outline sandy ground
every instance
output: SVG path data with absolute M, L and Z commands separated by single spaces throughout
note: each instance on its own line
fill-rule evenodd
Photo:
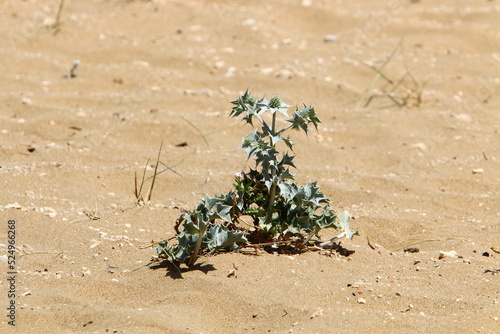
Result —
M 500 256 L 490 248 L 500 248 L 500 3 L 496 1 L 352 1 L 286 0 L 276 1 L 65 1 L 58 30 L 53 26 L 60 1 L 0 1 L 0 185 L 0 243 L 2 276 L 0 296 L 2 332 L 195 333 L 500 333 L 500 275 L 491 273 L 500 268 Z M 248 167 L 244 151 L 237 151 L 241 138 L 251 129 L 228 117 L 230 103 L 248 88 L 258 97 L 279 94 L 288 105 L 313 104 L 322 121 L 319 132 L 306 138 L 299 133 L 294 135 L 298 183 L 317 180 L 338 210 L 348 209 L 361 236 L 340 243 L 353 255 L 307 253 L 294 256 L 234 253 L 202 258 L 194 268 L 183 267 L 181 276 L 165 267 L 149 264 L 153 254 L 150 243 L 174 236 L 173 226 L 181 208 L 193 208 L 202 196 L 229 192 L 235 174 Z M 182 176 L 167 171 L 158 177 L 150 206 L 137 206 L 134 194 L 134 173 L 141 173 L 148 158 L 155 159 L 163 140 L 162 160 Z M 15 220 L 16 255 L 15 298 L 9 298 L 8 220 Z M 15 301 L 15 327 L 9 326 L 6 308 Z M 67 77 L 75 59 L 81 61 L 72 78 Z M 408 246 L 420 249 L 418 253 L 403 252 Z M 440 251 L 450 253 L 439 260 Z M 335 231 L 324 231 L 324 239 Z

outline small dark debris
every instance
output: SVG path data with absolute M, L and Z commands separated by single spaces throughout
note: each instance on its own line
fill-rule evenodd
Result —
M 178 144 L 174 145 L 177 147 L 184 147 L 188 146 L 188 143 L 187 142 L 183 142 Z
M 491 273 L 493 275 L 500 273 L 500 269 L 488 269 L 483 272 L 485 273 Z
M 83 327 L 85 327 L 92 324 L 94 322 L 92 321 L 88 321 L 87 323 L 83 324 Z
M 407 253 L 418 253 L 420 251 L 419 248 L 411 247 L 409 248 L 404 249 L 404 252 Z
M 69 129 L 76 130 L 77 131 L 81 131 L 82 129 L 82 128 L 75 126 L 70 126 Z
M 34 147 L 29 147 L 27 150 L 28 152 L 32 153 L 37 149 Z
M 74 60 L 73 64 L 70 70 L 69 71 L 64 77 L 68 79 L 71 78 L 75 78 L 77 76 L 75 72 L 80 64 L 80 61 L 78 60 Z
M 488 257 L 491 255 L 487 252 L 483 252 L 482 255 L 483 256 Z

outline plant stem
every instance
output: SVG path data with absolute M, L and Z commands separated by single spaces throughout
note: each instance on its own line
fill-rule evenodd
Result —
M 201 221 L 201 215 L 199 215 L 198 218 L 198 227 L 199 231 L 198 235 L 198 239 L 196 243 L 195 247 L 187 265 L 192 266 L 196 261 L 198 257 L 198 253 L 201 247 L 202 242 L 208 226 L 208 223 Z
M 266 219 L 266 224 L 270 224 L 272 220 L 273 211 L 275 198 L 276 186 L 277 185 L 276 181 L 273 181 L 270 191 L 269 200 L 269 204 Z
M 319 232 L 320 228 L 316 226 L 309 234 L 306 239 L 303 243 L 305 246 L 309 242 L 313 235 L 317 234 Z
M 270 190 L 269 199 L 269 204 L 266 219 L 266 224 L 270 224 L 272 222 L 272 218 L 274 205 L 276 189 L 277 184 L 277 180 L 275 180 L 276 176 L 276 171 L 274 168 L 272 171 L 272 176 L 273 182 Z M 277 112 L 276 111 L 273 115 L 272 122 L 272 134 L 270 135 L 274 136 L 275 134 L 275 130 L 276 116 Z M 271 142 L 272 147 L 274 148 L 275 144 Z
M 204 235 L 205 234 L 200 231 L 197 242 L 195 246 L 195 248 L 189 260 L 188 265 L 188 266 L 192 266 L 196 261 L 198 257 L 198 253 L 201 247 L 202 240 Z
M 275 130 L 276 116 L 277 112 L 274 112 L 272 120 L 272 133 L 273 131 L 272 135 L 274 136 L 275 134 Z M 272 146 L 274 147 L 274 143 Z

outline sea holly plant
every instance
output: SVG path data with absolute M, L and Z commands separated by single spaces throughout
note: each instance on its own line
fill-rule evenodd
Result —
M 288 133 L 292 130 L 302 131 L 307 135 L 311 126 L 317 130 L 320 121 L 313 107 L 304 105 L 302 109 L 296 108 L 289 117 L 288 113 L 291 107 L 281 101 L 280 97 L 274 96 L 269 100 L 253 98 L 248 91 L 232 103 L 231 117 L 241 117 L 244 122 L 254 127 L 253 131 L 242 139 L 241 149 L 246 150 L 247 158 L 255 160 L 255 167 L 236 176 L 234 187 L 229 193 L 213 197 L 205 196 L 195 210 L 182 213 L 176 224 L 176 243 L 167 240 L 160 242 L 155 250 L 157 255 L 175 263 L 185 263 L 192 266 L 200 255 L 224 251 L 233 251 L 246 246 L 272 245 L 274 249 L 282 247 L 291 247 L 296 251 L 308 250 L 312 244 L 317 249 L 317 245 L 326 246 L 329 242 L 313 242 L 312 237 L 319 237 L 319 230 L 326 228 L 333 228 L 341 232 L 338 236 L 330 239 L 330 243 L 343 237 L 351 238 L 358 233 L 349 229 L 349 215 L 346 211 L 337 216 L 330 205 L 331 201 L 325 196 L 316 182 L 310 182 L 305 185 L 297 185 L 290 170 L 295 167 L 294 163 L 293 144 Z M 286 126 L 278 129 L 277 116 L 286 117 Z M 258 129 L 253 125 L 260 122 Z M 284 152 L 278 149 L 289 149 Z

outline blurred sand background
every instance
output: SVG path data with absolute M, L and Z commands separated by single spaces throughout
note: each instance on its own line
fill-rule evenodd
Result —
M 500 275 L 484 271 L 500 269 L 500 256 L 490 248 L 500 248 L 500 5 L 497 0 L 379 1 L 261 0 L 249 1 L 76 1 L 66 0 L 55 26 L 60 1 L 0 1 L 0 251 L 2 255 L 1 308 L 7 308 L 7 220 L 16 219 L 17 263 L 17 312 L 15 329 L 7 325 L 8 317 L 1 317 L 1 332 L 194 333 L 499 333 L 500 324 Z M 227 117 L 232 101 L 249 88 L 256 97 L 278 95 L 289 105 L 313 104 L 322 122 L 318 133 L 294 134 L 298 183 L 316 179 L 338 210 L 349 210 L 360 236 L 340 243 L 355 253 L 348 257 L 313 253 L 292 256 L 228 254 L 202 258 L 194 268 L 183 267 L 182 280 L 165 268 L 148 265 L 153 254 L 150 242 L 172 237 L 179 208 L 193 208 L 202 196 L 229 192 L 235 174 L 248 167 L 244 151 L 238 151 L 240 140 L 251 129 Z M 134 173 L 141 173 L 149 157 L 153 163 L 163 140 L 162 160 L 183 176 L 167 171 L 158 177 L 149 206 L 137 206 L 134 194 Z M 81 61 L 72 78 L 68 76 L 75 60 Z M 403 252 L 408 246 L 420 249 L 418 253 Z M 323 231 L 324 238 L 334 235 L 334 231 Z

